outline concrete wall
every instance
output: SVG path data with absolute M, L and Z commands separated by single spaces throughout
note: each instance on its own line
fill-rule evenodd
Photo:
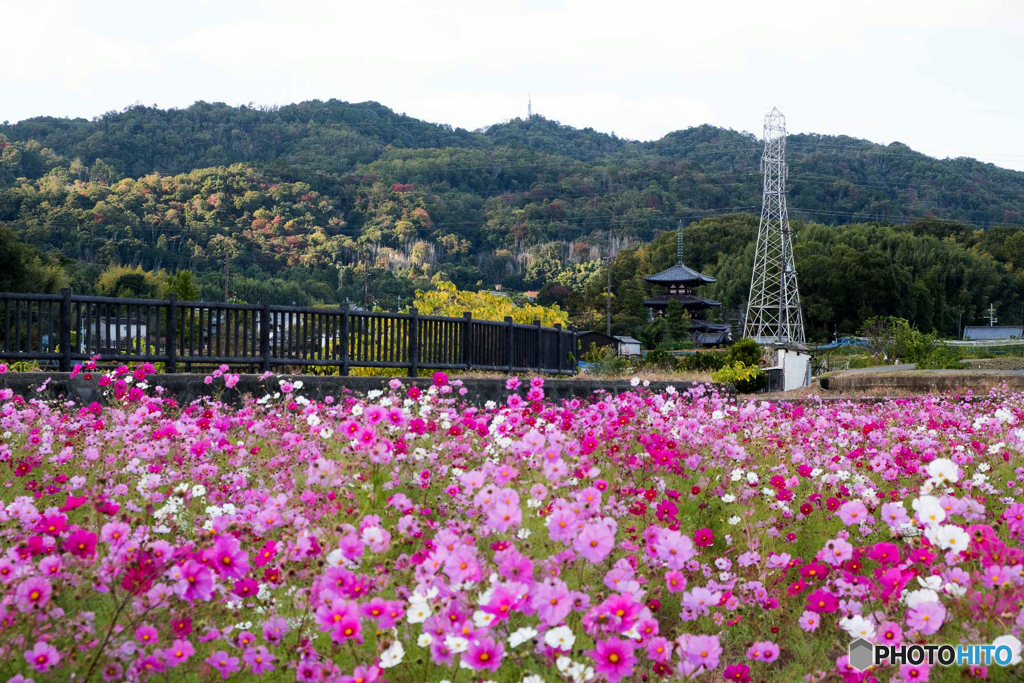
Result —
M 234 402 L 247 395 L 259 397 L 276 390 L 278 380 L 285 378 L 290 381 L 299 380 L 303 382 L 302 395 L 312 399 L 321 399 L 327 396 L 340 396 L 348 392 L 362 394 L 375 389 L 386 389 L 391 377 L 276 376 L 261 385 L 258 375 L 243 375 L 234 389 L 226 390 L 221 379 L 212 385 L 205 385 L 201 374 L 158 374 L 146 379 L 150 384 L 164 387 L 166 395 L 174 397 L 179 403 L 186 404 L 200 397 L 221 394 L 222 400 Z M 61 398 L 81 403 L 104 402 L 103 392 L 97 385 L 95 379 L 87 381 L 80 376 L 71 381 L 69 373 L 8 373 L 0 375 L 0 388 L 9 388 L 25 398 L 57 399 Z M 588 397 L 601 391 L 618 393 L 635 390 L 627 380 L 580 379 L 545 379 L 544 389 L 547 399 L 556 400 Z M 505 378 L 464 378 L 464 385 L 468 391 L 464 398 L 480 406 L 489 400 L 503 402 L 509 393 L 505 388 Z M 695 383 L 684 381 L 674 382 L 651 382 L 649 389 L 658 393 L 670 385 L 683 392 Z M 400 378 L 405 386 L 413 384 L 425 389 L 433 383 L 429 377 Z M 47 379 L 51 379 L 43 392 L 36 391 Z M 719 391 L 728 391 L 726 387 L 717 384 Z M 518 393 L 526 394 L 522 387 Z
M 1024 390 L 1024 372 L 1015 371 L 953 370 L 909 370 L 898 372 L 854 372 L 840 373 L 823 377 L 819 381 L 823 389 L 834 391 L 854 392 L 869 390 L 891 390 L 912 393 L 924 393 L 949 390 L 972 390 L 976 392 L 986 392 L 992 388 L 1005 384 L 1011 390 L 1019 391 Z

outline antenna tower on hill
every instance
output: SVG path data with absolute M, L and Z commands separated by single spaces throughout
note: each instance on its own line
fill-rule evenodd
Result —
M 785 117 L 774 107 L 764 118 L 764 150 L 761 163 L 763 172 L 763 201 L 745 324 L 745 335 L 761 343 L 805 343 L 805 336 L 793 255 L 792 241 L 786 201 Z

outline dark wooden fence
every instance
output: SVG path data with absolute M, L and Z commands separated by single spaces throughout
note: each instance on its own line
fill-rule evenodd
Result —
M 362 310 L 285 307 L 281 306 L 179 301 L 173 295 L 167 300 L 128 299 L 73 295 L 66 288 L 58 295 L 0 293 L 0 359 L 34 361 L 68 372 L 74 363 L 99 355 L 103 361 L 164 363 L 166 372 L 189 371 L 192 365 L 226 364 L 270 371 L 276 366 L 335 368 L 344 376 L 354 367 L 407 369 L 411 377 L 423 369 L 470 370 L 575 374 L 579 357 L 577 330 L 513 323 L 472 319 L 469 312 L 458 318 L 420 315 L 414 308 L 408 313 L 375 312 Z

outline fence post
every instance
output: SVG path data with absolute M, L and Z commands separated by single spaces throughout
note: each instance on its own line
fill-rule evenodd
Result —
M 569 328 L 571 334 L 572 344 L 572 348 L 573 366 L 571 370 L 574 375 L 579 369 L 579 347 L 578 332 L 574 325 L 570 325 Z
M 167 319 L 165 329 L 165 352 L 167 359 L 165 366 L 166 373 L 176 373 L 177 348 L 178 344 L 177 337 L 177 295 L 171 292 L 168 297 Z
M 471 312 L 464 312 L 463 317 L 464 332 L 463 335 L 463 362 L 467 371 L 470 370 L 473 363 L 473 321 Z
M 271 313 L 269 301 L 262 301 L 261 306 L 260 329 L 260 351 L 262 359 L 262 368 L 263 372 L 269 372 L 271 368 L 270 331 L 271 331 Z
M 511 316 L 506 316 L 504 319 L 506 323 L 507 349 L 507 358 L 508 362 L 507 367 L 508 373 L 511 374 L 514 372 L 515 362 L 515 355 L 514 324 Z
M 541 353 L 542 339 L 542 329 L 541 322 L 539 319 L 534 321 L 534 326 L 536 327 L 536 331 L 534 359 L 534 366 L 538 373 L 541 369 L 542 351 Z
M 414 307 L 410 309 L 409 330 L 408 340 L 409 346 L 409 358 L 410 362 L 409 377 L 416 377 L 418 373 L 419 357 L 419 310 Z
M 562 374 L 563 367 L 564 363 L 563 358 L 563 333 L 561 323 L 556 323 L 554 326 L 556 333 L 557 342 L 556 349 L 556 354 L 557 362 L 556 369 L 558 374 Z
M 62 288 L 60 291 L 62 298 L 60 306 L 60 321 L 58 342 L 61 352 L 61 356 L 59 362 L 59 371 L 68 373 L 71 369 L 71 309 L 72 305 L 70 288 Z
M 342 306 L 340 338 L 341 348 L 341 361 L 342 359 L 341 374 L 345 376 L 349 375 L 349 335 L 350 313 L 350 306 L 346 301 Z

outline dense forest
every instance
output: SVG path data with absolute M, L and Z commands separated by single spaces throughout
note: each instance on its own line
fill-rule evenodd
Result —
M 560 303 L 581 327 L 597 325 L 604 306 L 604 256 L 612 252 L 614 328 L 621 333 L 641 334 L 648 322 L 641 300 L 652 291 L 641 278 L 673 262 L 676 226 L 685 225 L 687 262 L 719 279 L 703 293 L 723 301 L 726 319 L 747 296 L 761 192 L 759 137 L 704 125 L 643 143 L 570 127 L 536 116 L 469 131 L 423 122 L 374 103 L 351 104 L 331 99 L 267 109 L 200 103 L 179 111 L 136 106 L 91 120 L 42 117 L 0 126 L 0 227 L 0 250 L 20 263 L 0 279 L 5 288 L 42 290 L 68 284 L 78 291 L 98 291 L 118 266 L 168 280 L 181 271 L 192 271 L 201 297 L 223 299 L 225 269 L 230 298 L 305 304 L 365 301 L 390 308 L 443 280 L 465 289 L 541 290 L 541 300 Z M 896 142 L 886 146 L 843 136 L 793 135 L 787 140 L 789 197 L 801 291 L 809 334 L 817 339 L 855 330 L 869 315 L 899 315 L 946 336 L 956 334 L 958 324 L 974 324 L 991 302 L 1005 323 L 1021 321 L 1024 263 L 1024 174 L 969 159 L 933 159 Z

